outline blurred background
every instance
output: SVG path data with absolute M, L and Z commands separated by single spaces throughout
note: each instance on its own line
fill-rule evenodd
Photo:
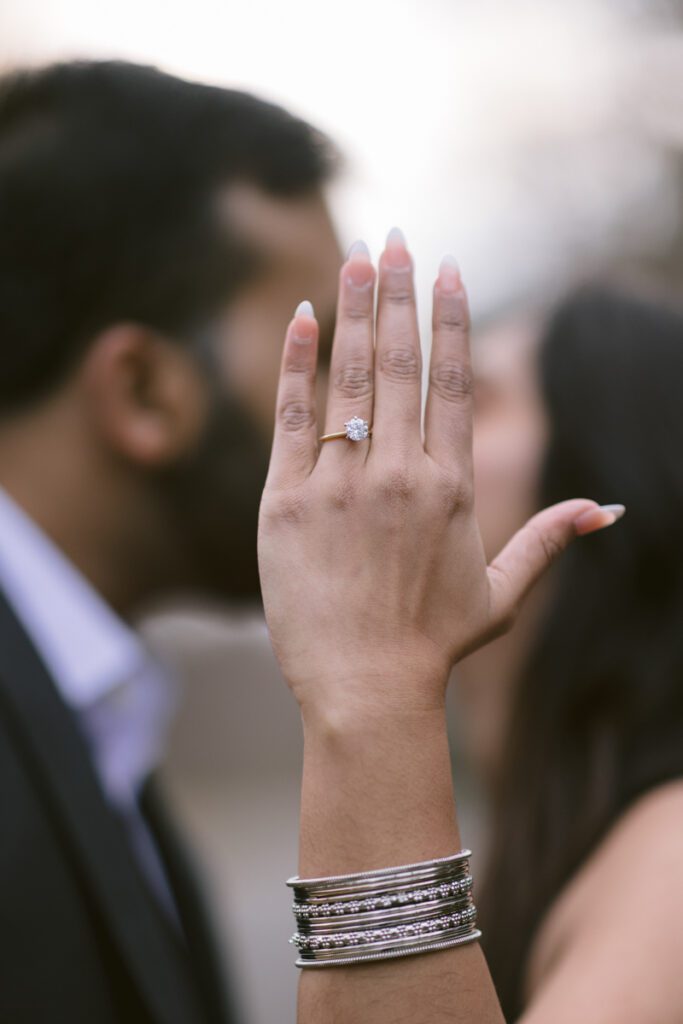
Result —
M 125 57 L 187 77 L 255 92 L 299 114 L 331 135 L 348 158 L 348 170 L 328 190 L 342 248 L 362 236 L 376 259 L 389 227 L 400 225 L 415 259 L 419 308 L 425 348 L 429 345 L 430 291 L 440 257 L 449 250 L 457 256 L 469 291 L 476 325 L 506 310 L 548 301 L 575 280 L 618 269 L 679 287 L 683 268 L 683 4 L 661 0 L 516 0 L 347 0 L 341 6 L 293 0 L 288 4 L 169 0 L 162 6 L 141 0 L 99 6 L 80 0 L 6 0 L 0 9 L 0 70 L 67 57 Z M 177 666 L 184 692 L 163 768 L 168 788 L 192 836 L 214 892 L 214 906 L 249 1024 L 291 1019 L 298 976 L 287 939 L 292 930 L 286 878 L 296 870 L 300 740 L 299 717 L 274 664 L 263 620 L 256 609 L 229 616 L 222 607 L 171 608 L 142 624 L 147 639 Z M 467 844 L 479 850 L 486 844 L 478 794 L 470 772 L 456 757 L 454 767 Z

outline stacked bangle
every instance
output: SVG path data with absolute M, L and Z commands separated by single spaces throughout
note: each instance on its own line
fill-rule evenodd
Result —
M 286 882 L 294 891 L 293 911 L 297 924 L 297 931 L 289 941 L 298 948 L 297 967 L 346 965 L 443 949 L 478 939 L 482 933 L 476 927 L 476 909 L 472 901 L 472 879 L 469 869 L 470 850 L 462 850 L 457 854 L 419 863 L 350 874 L 307 879 L 292 877 Z

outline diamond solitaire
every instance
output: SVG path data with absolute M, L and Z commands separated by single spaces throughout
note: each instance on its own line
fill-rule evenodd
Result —
M 372 433 L 372 429 L 367 422 L 358 416 L 354 416 L 344 424 L 345 430 L 326 434 L 319 438 L 319 442 L 324 442 L 339 439 L 348 439 L 352 441 L 361 441 L 369 437 Z
M 349 440 L 356 441 L 360 441 L 366 439 L 369 435 L 369 424 L 360 417 L 354 416 L 344 424 L 346 431 L 346 436 Z

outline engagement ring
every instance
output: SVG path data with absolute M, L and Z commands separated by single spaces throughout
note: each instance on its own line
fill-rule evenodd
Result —
M 322 442 L 337 439 L 341 439 L 345 438 L 354 441 L 360 441 L 369 437 L 371 433 L 371 428 L 368 422 L 359 417 L 355 416 L 344 424 L 346 430 L 324 435 L 318 439 Z

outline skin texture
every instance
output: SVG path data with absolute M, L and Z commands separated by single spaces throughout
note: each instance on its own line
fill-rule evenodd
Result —
M 683 830 L 679 825 L 683 811 L 683 783 L 675 781 L 656 788 L 638 801 L 624 814 L 554 904 L 542 925 L 532 949 L 527 976 L 528 1007 L 519 1024 L 568 1024 L 578 1020 L 591 1024 L 666 1024 L 680 1021 L 683 1002 L 683 979 L 680 969 L 680 922 L 683 911 L 683 888 L 680 883 L 680 866 L 683 855 Z M 638 895 L 634 890 L 634 874 L 644 882 Z M 625 900 L 624 893 L 635 894 Z
M 246 543 L 234 515 L 234 504 L 245 488 L 230 475 L 241 467 L 226 464 L 226 435 L 213 425 L 211 414 L 241 404 L 249 422 L 236 457 L 248 466 L 260 444 L 264 450 L 262 475 L 250 477 L 244 523 L 254 525 L 266 470 L 272 426 L 282 328 L 304 287 L 312 292 L 328 326 L 335 315 L 336 273 L 343 258 L 322 195 L 276 201 L 253 186 L 242 184 L 224 190 L 222 214 L 261 245 L 270 268 L 223 310 L 211 343 L 220 372 L 210 376 L 188 345 L 134 323 L 117 324 L 95 337 L 80 362 L 49 397 L 0 421 L 0 482 L 43 528 L 120 613 L 130 618 L 149 602 L 190 587 L 231 597 L 233 556 Z M 217 513 L 208 525 L 201 512 L 214 507 Z M 327 378 L 323 369 L 318 386 L 323 401 Z
M 443 268 L 434 287 L 433 344 L 423 440 L 420 401 L 421 362 L 411 258 L 400 238 L 392 235 L 376 270 L 361 253 L 341 268 L 326 421 L 320 425 L 315 417 L 316 320 L 306 315 L 295 316 L 288 327 L 283 351 L 274 442 L 260 516 L 259 559 L 267 620 L 276 656 L 302 712 L 305 739 L 299 869 L 301 876 L 361 870 L 443 855 L 461 847 L 451 782 L 445 719 L 445 691 L 451 665 L 511 625 L 528 589 L 576 534 L 611 524 L 615 519 L 588 499 L 571 500 L 537 514 L 488 565 L 474 512 L 472 476 L 472 397 L 467 298 L 457 272 Z M 414 1024 L 502 1021 L 500 1008 L 478 945 L 361 967 L 302 972 L 298 1024 L 410 1021 Z M 372 439 L 356 445 L 342 440 L 318 445 L 319 434 L 338 429 L 351 412 L 372 421 Z M 377 317 L 373 311 L 373 285 L 378 277 Z

